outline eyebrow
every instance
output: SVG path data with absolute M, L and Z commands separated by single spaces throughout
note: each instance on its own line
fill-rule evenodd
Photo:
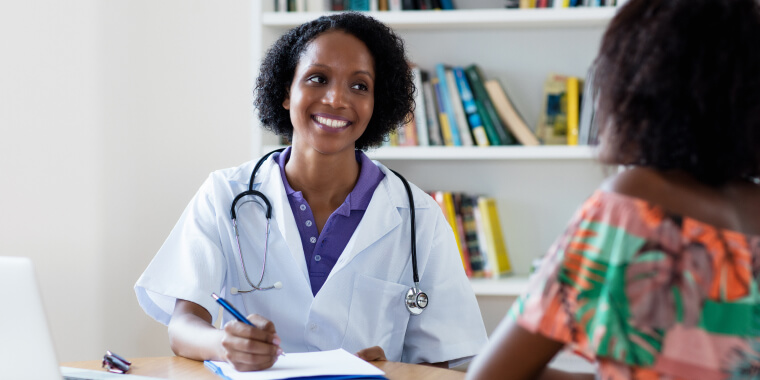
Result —
M 364 74 L 368 76 L 373 80 L 374 80 L 374 76 L 368 71 L 364 70 L 358 70 L 353 72 L 353 74 Z M 308 66 L 309 67 L 318 67 L 328 69 L 330 69 L 330 67 L 326 65 L 317 63 L 313 63 Z

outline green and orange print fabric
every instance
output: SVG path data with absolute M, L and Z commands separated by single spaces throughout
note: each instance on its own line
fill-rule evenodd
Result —
M 760 273 L 760 237 L 717 228 L 693 219 L 666 214 L 660 207 L 639 199 L 597 190 L 580 208 L 564 233 L 551 248 L 532 279 L 528 292 L 518 299 L 509 314 L 525 329 L 565 343 L 578 354 L 597 363 L 599 379 L 737 379 L 760 378 L 760 297 L 757 280 Z

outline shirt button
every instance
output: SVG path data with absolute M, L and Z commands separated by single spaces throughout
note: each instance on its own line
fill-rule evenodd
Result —
M 312 226 L 312 222 L 311 220 L 307 220 L 305 223 L 305 224 L 307 227 L 311 227 Z
M 306 205 L 302 204 L 301 204 L 299 208 L 300 208 L 301 211 L 305 211 L 306 209 Z
M 311 237 L 310 240 L 311 243 L 316 243 L 316 239 L 317 241 L 316 237 Z
M 314 261 L 319 261 L 321 260 L 321 256 L 319 255 L 315 255 L 314 259 L 316 260 Z

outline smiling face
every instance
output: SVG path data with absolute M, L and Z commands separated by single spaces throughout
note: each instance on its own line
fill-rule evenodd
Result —
M 297 65 L 288 96 L 282 106 L 289 111 L 293 128 L 293 145 L 295 149 L 310 148 L 325 154 L 335 153 L 354 149 L 356 140 L 363 134 L 372 116 L 374 105 L 374 88 L 375 78 L 374 59 L 364 43 L 352 35 L 341 31 L 334 30 L 323 33 L 309 43 L 303 52 Z

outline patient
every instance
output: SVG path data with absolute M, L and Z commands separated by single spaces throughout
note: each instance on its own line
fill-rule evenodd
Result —
M 489 345 L 471 364 L 468 379 L 552 379 L 595 378 L 591 374 L 571 374 L 546 368 L 548 363 L 564 347 L 595 363 L 598 379 L 719 379 L 760 377 L 760 294 L 757 281 L 760 270 L 760 96 L 760 13 L 757 0 L 631 0 L 615 15 L 602 39 L 594 81 L 600 92 L 599 111 L 601 131 L 599 154 L 601 162 L 629 167 L 605 182 L 581 207 L 546 256 L 527 293 L 520 298 L 492 336 Z

